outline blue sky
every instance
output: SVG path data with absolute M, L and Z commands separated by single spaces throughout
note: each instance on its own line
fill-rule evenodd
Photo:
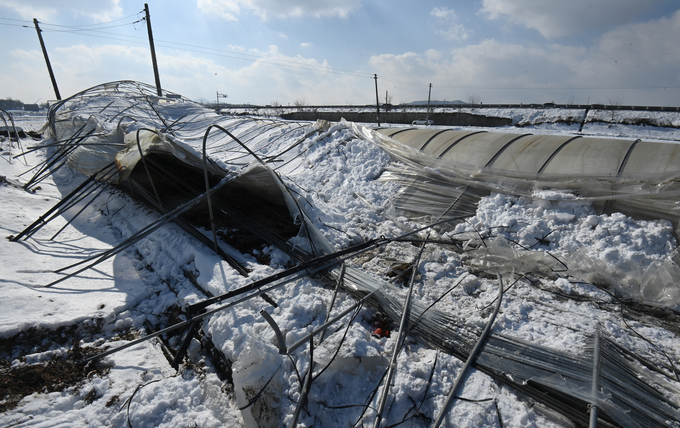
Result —
M 375 103 L 374 73 L 378 75 L 378 89 L 382 103 L 387 91 L 393 104 L 426 99 L 430 82 L 433 100 L 468 100 L 471 96 L 486 103 L 618 103 L 638 105 L 680 105 L 680 3 L 675 0 L 486 0 L 471 1 L 305 0 L 148 0 L 163 88 L 193 98 L 214 99 L 216 91 L 230 95 L 227 102 L 260 104 L 304 102 L 318 106 Z M 135 80 L 154 84 L 145 23 L 136 21 L 143 17 L 144 1 L 117 0 L 0 0 L 0 98 L 12 97 L 27 102 L 44 101 L 55 98 L 32 21 L 33 17 L 39 20 L 62 97 L 111 80 Z

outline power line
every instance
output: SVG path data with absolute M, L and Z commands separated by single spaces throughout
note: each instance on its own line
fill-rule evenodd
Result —
M 0 20 L 4 20 L 17 22 L 21 22 L 25 23 L 32 24 L 32 21 L 22 20 L 14 19 L 10 18 L 6 18 L 0 17 Z
M 95 34 L 81 33 L 76 33 L 76 34 L 105 39 L 122 41 L 129 43 L 136 43 L 145 45 L 149 42 L 142 38 L 136 38 L 137 40 L 132 39 L 118 38 L 123 37 L 135 38 L 136 37 L 118 34 L 119 37 L 101 36 Z M 67 31 L 49 31 L 53 32 L 72 33 L 73 32 Z M 116 33 L 108 33 L 110 34 L 117 35 Z
M 312 71 L 320 71 L 334 74 L 347 75 L 365 78 L 373 78 L 370 73 L 327 67 L 313 65 L 291 60 L 260 55 L 199 46 L 157 39 L 156 44 L 161 47 L 203 54 L 223 57 L 244 60 L 254 62 L 259 62 L 288 67 Z M 67 33 L 75 33 L 92 37 L 122 41 L 130 43 L 147 44 L 145 38 L 96 30 L 83 29 L 81 30 L 66 30 L 44 29 L 44 31 Z M 108 34 L 116 37 L 104 36 L 90 33 L 95 33 Z M 190 49 L 191 46 L 198 49 Z M 40 23 L 44 25 L 51 25 L 49 24 Z M 122 26 L 130 24 L 123 24 Z
M 233 51 L 165 40 L 155 40 L 160 47 L 201 54 L 261 63 L 291 68 L 364 78 L 374 78 L 371 73 L 317 65 L 287 59 Z M 646 85 L 619 85 L 603 86 L 589 85 L 579 86 L 557 85 L 457 85 L 438 83 L 433 83 L 434 88 L 451 89 L 490 90 L 635 90 L 658 89 L 678 89 L 680 85 L 666 85 L 662 84 Z M 41 22 L 42 26 L 64 28 L 69 30 L 61 30 L 54 28 L 43 28 L 43 31 L 68 33 L 72 33 L 106 39 L 146 45 L 147 41 L 141 37 L 103 31 L 103 29 L 123 27 L 141 22 L 144 18 L 131 22 L 103 27 L 101 26 L 140 16 L 136 13 L 119 19 L 97 24 L 78 26 L 71 26 Z M 383 81 L 402 85 L 426 88 L 429 83 L 401 80 L 382 76 Z M 30 26 L 0 22 L 0 25 L 30 28 Z M 24 23 L 32 23 L 29 21 L 7 18 L 0 18 L 2 20 Z M 92 33 L 106 34 L 110 36 L 99 35 Z
M 138 16 L 138 14 L 133 14 L 125 17 L 110 21 L 94 24 L 71 26 L 68 25 L 54 24 L 43 22 L 39 22 L 43 26 L 43 31 L 60 31 L 58 30 L 44 28 L 45 27 L 51 27 L 68 28 L 77 31 L 92 31 L 100 29 L 112 28 L 130 25 L 142 21 L 143 18 L 136 21 L 109 26 L 106 25 L 127 19 Z M 32 21 L 0 17 L 1 20 L 24 23 L 31 25 Z M 9 24 L 0 23 L 0 25 L 11 25 Z
M 44 31 L 55 32 L 67 32 L 74 33 L 90 31 L 93 32 L 102 29 L 114 28 L 132 25 L 139 22 L 143 21 L 145 19 L 139 19 L 139 20 L 132 22 L 121 24 L 114 25 L 103 27 L 99 27 L 95 30 L 93 29 L 76 27 L 64 26 L 59 26 L 57 27 L 70 28 L 69 30 L 61 30 L 53 29 L 48 27 L 43 29 Z M 45 25 L 52 25 L 50 24 L 42 24 Z
M 0 25 L 9 26 L 19 27 L 26 28 L 30 28 L 30 27 L 26 25 L 14 24 L 4 23 L 0 22 Z
M 81 28 L 84 27 L 93 27 L 110 24 L 111 23 L 117 22 L 134 17 L 138 17 L 140 12 L 133 14 L 114 20 L 102 22 L 95 24 L 82 25 L 76 26 Z M 53 24 L 41 23 L 44 25 L 55 25 L 57 24 Z
M 88 27 L 98 27 L 121 21 L 127 19 L 134 17 L 138 17 L 140 13 L 136 13 L 118 19 L 109 21 L 101 22 L 96 24 L 92 24 L 78 25 L 72 26 L 60 24 L 55 24 L 39 21 L 44 26 L 49 26 L 69 28 L 76 29 L 84 29 Z M 15 19 L 7 18 L 0 18 L 1 19 L 11 20 L 14 21 L 32 23 L 32 21 L 19 20 Z M 131 23 L 129 23 L 121 25 L 127 25 Z
M 264 60 L 269 63 L 313 71 L 318 70 L 335 74 L 350 75 L 357 77 L 373 78 L 370 73 L 356 71 L 329 67 L 316 66 L 286 59 L 274 58 L 262 55 L 244 53 L 200 46 L 163 40 L 156 40 L 160 46 L 175 49 L 179 49 L 191 52 L 213 55 L 256 62 L 260 60 Z M 136 43 L 147 44 L 144 38 L 102 31 L 102 29 L 121 27 L 137 23 L 145 19 L 143 18 L 133 22 L 107 27 L 101 27 L 93 29 L 83 28 L 88 26 L 71 26 L 41 22 L 44 31 L 54 32 L 75 33 L 94 37 L 107 38 L 103 36 L 98 36 L 88 33 L 98 33 L 114 35 L 114 36 L 130 38 L 131 40 L 116 38 L 110 39 Z M 133 14 L 115 21 L 108 22 L 115 22 L 135 16 L 139 14 Z M 69 30 L 60 30 L 49 28 L 50 26 L 71 29 Z M 187 49 L 189 48 L 195 48 L 201 50 Z M 180 48 L 176 46 L 182 46 L 185 48 Z M 230 54 L 224 56 L 222 53 Z M 101 25 L 105 23 L 92 25 Z M 220 54 L 212 53 L 219 52 Z
M 201 49 L 227 53 L 249 57 L 268 59 L 269 57 L 260 55 L 243 53 L 232 51 L 214 48 L 202 47 L 200 46 L 161 40 L 156 40 L 159 42 L 166 43 L 174 45 L 192 47 Z M 351 74 L 360 75 L 362 77 L 366 77 L 373 78 L 372 73 L 358 72 L 358 71 L 342 69 L 333 67 L 328 67 L 334 71 Z M 281 59 L 280 61 L 289 62 L 295 64 L 306 64 L 298 62 L 299 61 L 285 60 Z M 209 52 L 191 51 L 194 52 L 207 53 Z M 323 68 L 324 70 L 327 68 Z

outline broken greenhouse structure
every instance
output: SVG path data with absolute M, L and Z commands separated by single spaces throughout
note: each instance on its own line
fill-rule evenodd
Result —
M 155 332 L 94 357 L 92 361 L 154 337 L 182 330 L 181 338 L 170 352 L 174 367 L 180 365 L 197 334 L 219 351 L 224 334 L 210 317 L 246 303 L 254 308 L 252 323 L 264 321 L 271 340 L 254 341 L 231 356 L 235 397 L 247 426 L 295 426 L 301 418 L 323 424 L 327 418 L 389 427 L 408 420 L 414 426 L 444 423 L 460 391 L 453 386 L 425 405 L 432 378 L 417 403 L 404 415 L 391 414 L 391 404 L 399 398 L 392 379 L 408 337 L 455 357 L 577 425 L 624 426 L 676 426 L 680 425 L 679 379 L 673 358 L 661 358 L 662 363 L 626 349 L 614 336 L 597 328 L 580 332 L 583 350 L 557 349 L 517 337 L 493 326 L 506 291 L 519 282 L 538 285 L 545 278 L 584 281 L 607 288 L 616 303 L 628 302 L 675 311 L 680 310 L 679 258 L 657 262 L 639 271 L 613 272 L 581 252 L 558 258 L 547 249 L 534 249 L 492 231 L 461 232 L 483 198 L 496 193 L 539 200 L 542 192 L 569 192 L 604 213 L 621 212 L 634 217 L 669 220 L 677 238 L 680 161 L 680 145 L 639 141 L 450 130 L 370 129 L 354 123 L 294 122 L 254 117 L 222 116 L 180 96 L 156 97 L 154 88 L 137 82 L 103 83 L 51 106 L 44 145 L 49 155 L 24 186 L 29 191 L 64 167 L 82 173 L 82 179 L 53 208 L 11 239 L 15 241 L 34 239 L 46 224 L 68 213 L 68 221 L 51 239 L 76 222 L 87 206 L 112 188 L 158 212 L 156 220 L 124 237 L 110 249 L 92 254 L 49 275 L 45 287 L 58 287 L 124 251 L 136 248 L 170 221 L 215 252 L 230 271 L 207 282 L 197 274 L 192 281 L 201 296 L 182 301 L 183 320 L 173 325 L 158 325 Z M 342 174 L 314 177 L 315 168 L 331 154 L 350 159 L 358 143 L 386 159 L 386 168 L 359 164 L 365 177 L 394 193 L 390 201 L 378 207 L 365 195 L 356 192 L 350 197 L 373 210 L 372 218 L 359 218 L 354 228 L 341 229 L 333 224 L 334 215 L 325 214 L 323 202 L 335 197 L 332 180 L 342 180 Z M 466 279 L 464 275 L 434 298 L 413 292 L 425 248 L 462 253 L 471 273 L 493 278 L 493 298 L 479 310 L 474 322 L 437 304 Z M 296 279 L 317 277 L 331 299 L 315 309 L 315 316 L 297 331 L 280 331 L 286 288 Z M 324 375 L 360 374 L 366 363 L 374 372 L 360 405 L 326 404 L 324 417 L 313 399 L 314 384 Z M 382 316 L 378 321 L 396 339 L 390 351 L 366 353 L 361 364 L 342 345 L 363 306 L 370 306 Z M 376 259 L 391 260 L 386 253 L 410 257 L 387 273 L 370 269 Z M 297 183 L 302 173 L 329 190 L 307 188 Z M 252 269 L 257 264 L 274 264 L 278 269 L 269 276 Z M 350 295 L 341 308 L 334 307 L 339 294 Z M 390 223 L 390 236 L 374 224 L 385 221 Z M 466 379 L 462 369 L 454 385 Z M 321 292 L 313 286 L 306 293 Z M 334 144 L 324 144 L 332 135 Z

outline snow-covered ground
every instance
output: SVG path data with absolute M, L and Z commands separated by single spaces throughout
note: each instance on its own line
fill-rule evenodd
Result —
M 619 277 L 657 263 L 675 266 L 678 249 L 672 225 L 666 220 L 636 220 L 620 214 L 599 215 L 589 203 L 565 192 L 539 192 L 533 198 L 493 194 L 481 200 L 476 214 L 444 236 L 462 245 L 426 244 L 415 279 L 414 298 L 457 316 L 471 326 L 484 328 L 499 284 L 479 266 L 510 248 L 540 255 L 567 265 L 570 271 L 559 274 L 537 271 L 504 273 L 507 289 L 492 331 L 579 356 L 598 326 L 607 337 L 651 362 L 677 391 L 680 350 L 677 303 L 656 309 L 622 302 L 614 291 L 585 276 L 584 258 L 605 266 L 609 275 Z M 150 331 L 167 326 L 177 310 L 205 298 L 204 290 L 217 294 L 280 271 L 289 260 L 270 246 L 271 264 L 261 265 L 253 254 L 233 254 L 253 271 L 244 279 L 215 254 L 175 225 L 168 225 L 96 268 L 49 288 L 42 287 L 61 276 L 53 271 L 116 245 L 160 216 L 117 190 L 107 189 L 55 238 L 51 239 L 80 208 L 76 206 L 25 241 L 0 240 L 0 374 L 6 383 L 28 383 L 27 378 L 13 377 L 28 367 L 73 358 L 76 343 L 86 354 L 116 347 Z M 84 368 L 80 379 L 60 389 L 41 388 L 8 407 L 12 397 L 1 397 L 0 426 L 191 426 L 290 425 L 301 393 L 301 379 L 309 368 L 309 350 L 304 345 L 289 357 L 279 354 L 275 333 L 259 312 L 265 310 L 274 318 L 289 346 L 324 322 L 334 286 L 319 278 L 305 276 L 267 294 L 278 303 L 277 309 L 256 298 L 209 317 L 201 329 L 232 364 L 232 379 L 219 379 L 214 362 L 194 339 L 189 349 L 190 361 L 173 370 L 155 339 L 103 358 L 104 369 Z M 401 187 L 377 178 L 393 160 L 380 147 L 354 136 L 349 128 L 337 125 L 300 147 L 294 161 L 281 170 L 284 182 L 308 201 L 317 227 L 337 250 L 367 239 L 398 236 L 421 225 L 385 214 Z M 324 342 L 314 350 L 315 373 L 328 364 L 327 370 L 313 380 L 307 403 L 297 420 L 299 426 L 373 426 L 380 393 L 376 391 L 396 343 L 396 324 L 379 325 L 380 314 L 365 306 L 329 331 Z M 415 337 L 408 337 L 398 358 L 382 426 L 430 426 L 464 363 L 446 353 L 430 347 Z M 445 420 L 447 426 L 549 427 L 570 425 L 569 421 L 480 371 L 472 370 Z M 79 173 L 65 168 L 44 180 L 33 193 L 21 188 L 46 155 L 46 150 L 32 151 L 9 162 L 8 141 L 4 140 L 0 157 L 0 226 L 4 238 L 20 233 L 84 179 Z M 409 243 L 394 242 L 349 262 L 382 278 L 394 276 L 400 266 L 415 261 L 419 248 Z M 583 133 L 635 138 L 680 140 L 677 129 L 599 124 Z M 518 132 L 571 134 L 579 130 L 572 125 L 545 120 L 538 124 L 526 123 Z M 45 123 L 41 117 L 15 116 L 17 125 L 35 131 Z M 332 314 L 351 307 L 355 299 L 340 292 Z M 377 327 L 393 330 L 390 338 L 373 334 Z M 27 138 L 21 141 L 24 149 L 40 143 Z M 305 134 L 302 129 L 285 137 L 293 141 Z M 497 252 L 482 249 L 481 239 Z M 283 148 L 286 141 L 270 139 Z M 680 426 L 678 419 L 667 426 Z
M 443 107 L 433 106 L 430 111 L 434 113 L 461 113 L 489 117 L 507 118 L 511 120 L 511 127 L 489 128 L 498 132 L 532 132 L 537 134 L 566 133 L 588 136 L 597 136 L 654 139 L 673 141 L 680 141 L 680 112 L 670 112 L 631 110 L 571 109 L 546 107 L 542 108 L 531 108 Z M 310 110 L 310 107 L 300 107 L 299 109 L 267 107 L 254 107 L 252 108 L 234 108 L 222 109 L 226 113 L 237 115 L 250 115 L 274 117 L 290 112 Z M 358 107 L 312 108 L 316 112 L 375 113 L 375 106 Z M 426 107 L 405 107 L 395 106 L 389 111 L 396 112 L 414 112 L 426 115 Z M 383 124 L 387 126 L 405 127 L 410 125 Z

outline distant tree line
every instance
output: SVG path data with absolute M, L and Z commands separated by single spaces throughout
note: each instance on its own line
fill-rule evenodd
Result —
M 35 104 L 26 104 L 19 100 L 15 100 L 10 97 L 6 99 L 0 99 L 0 108 L 7 110 L 19 110 L 36 111 L 39 109 L 48 107 L 48 103 L 39 104 L 41 105 Z

